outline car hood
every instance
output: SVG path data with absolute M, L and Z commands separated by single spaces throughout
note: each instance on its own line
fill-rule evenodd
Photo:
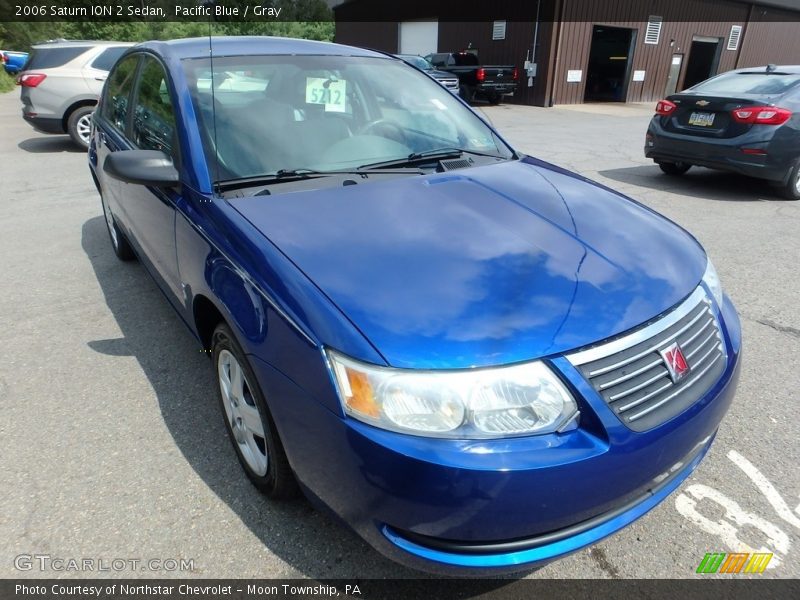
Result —
M 684 230 L 657 214 L 613 192 L 567 172 L 529 159 L 454 172 L 398 178 L 359 185 L 338 186 L 311 191 L 233 199 L 232 205 L 279 248 L 354 324 L 391 366 L 407 368 L 462 368 L 512 363 L 575 349 L 626 331 L 656 317 L 691 293 L 701 280 L 706 261 L 704 250 Z

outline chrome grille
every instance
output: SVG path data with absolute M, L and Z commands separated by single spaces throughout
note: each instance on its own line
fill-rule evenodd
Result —
M 610 342 L 567 356 L 625 424 L 634 431 L 643 431 L 656 426 L 675 416 L 700 399 L 718 380 L 724 371 L 727 356 L 719 325 L 703 288 L 699 287 L 692 295 L 672 311 L 654 323 Z M 680 377 L 670 371 L 663 354 L 676 343 L 689 369 Z
M 439 82 L 446 88 L 451 91 L 459 91 L 459 80 L 456 78 L 452 79 L 443 79 Z

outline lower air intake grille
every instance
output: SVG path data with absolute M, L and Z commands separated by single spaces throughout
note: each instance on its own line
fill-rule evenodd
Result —
M 688 299 L 658 321 L 626 336 L 567 357 L 581 372 L 625 424 L 634 431 L 643 431 L 653 428 L 678 414 L 700 399 L 718 380 L 725 369 L 727 355 L 719 326 L 703 288 L 698 288 Z

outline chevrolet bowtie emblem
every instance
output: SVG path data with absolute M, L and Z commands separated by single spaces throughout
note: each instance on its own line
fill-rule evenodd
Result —
M 696 104 L 698 106 L 704 107 L 708 105 L 709 103 L 710 102 L 703 100 L 699 100 L 701 101 L 697 101 Z

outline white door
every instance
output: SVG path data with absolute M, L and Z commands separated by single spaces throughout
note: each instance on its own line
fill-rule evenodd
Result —
M 404 54 L 410 54 L 423 56 L 438 51 L 438 21 L 434 20 L 430 21 L 409 21 L 400 23 L 399 36 L 399 53 Z

